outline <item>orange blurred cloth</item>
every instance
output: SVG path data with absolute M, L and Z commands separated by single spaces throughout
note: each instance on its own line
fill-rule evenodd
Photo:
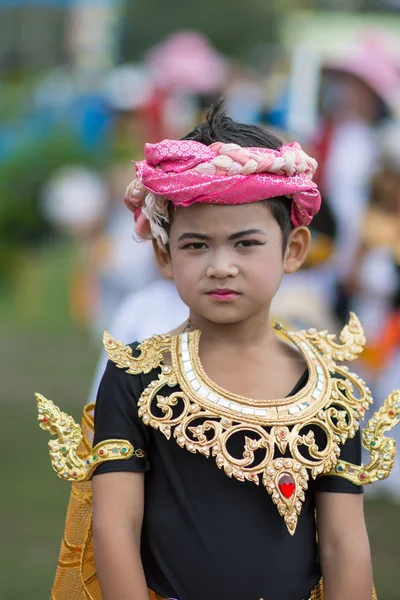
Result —
M 397 347 L 400 347 L 400 311 L 396 311 L 391 314 L 383 328 L 381 337 L 376 343 L 367 345 L 363 353 L 363 361 L 367 363 L 369 367 L 378 370 L 382 369 L 387 361 L 389 360 Z

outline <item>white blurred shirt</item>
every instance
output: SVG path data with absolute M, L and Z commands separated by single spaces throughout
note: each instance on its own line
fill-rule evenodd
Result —
M 162 279 L 151 283 L 141 290 L 131 294 L 124 300 L 114 315 L 108 329 L 111 335 L 117 340 L 127 344 L 137 341 L 142 341 L 154 334 L 166 333 L 187 320 L 189 316 L 189 310 L 179 296 L 174 283 L 168 280 Z M 89 402 L 95 402 L 98 388 L 107 363 L 107 355 L 103 350 L 98 363 L 89 396 Z
M 330 150 L 325 169 L 325 178 L 324 187 L 326 191 L 330 206 L 338 222 L 338 236 L 336 253 L 334 258 L 335 270 L 341 280 L 347 276 L 352 266 L 354 255 L 358 245 L 361 225 L 368 198 L 370 179 L 379 166 L 379 154 L 375 130 L 361 121 L 354 120 L 340 124 L 334 129 Z

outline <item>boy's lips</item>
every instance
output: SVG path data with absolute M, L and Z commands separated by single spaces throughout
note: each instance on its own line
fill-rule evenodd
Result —
M 232 300 L 240 296 L 240 295 L 241 294 L 234 290 L 226 288 L 219 288 L 209 291 L 208 295 L 218 300 L 226 300 L 224 301 Z

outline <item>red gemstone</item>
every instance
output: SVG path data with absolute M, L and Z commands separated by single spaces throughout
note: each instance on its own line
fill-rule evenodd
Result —
M 113 341 L 112 343 L 112 340 L 108 340 L 108 344 L 111 345 L 112 345 Z
M 100 450 L 99 453 L 99 455 L 103 455 L 104 454 L 104 450 Z
M 288 474 L 283 474 L 279 480 L 278 485 L 279 488 L 284 497 L 288 499 L 293 495 L 295 488 L 295 484 L 294 480 L 292 476 Z
M 48 420 L 47 416 L 46 418 L 45 416 L 43 419 L 43 422 L 47 422 Z
M 285 436 L 285 432 L 284 431 L 280 431 L 280 437 L 284 438 Z
M 77 473 L 75 472 L 73 472 L 73 477 L 77 477 Z
M 393 412 L 395 411 L 391 410 L 388 412 L 389 416 L 393 417 L 395 413 Z

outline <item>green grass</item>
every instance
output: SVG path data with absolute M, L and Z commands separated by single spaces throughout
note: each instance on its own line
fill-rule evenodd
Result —
M 25 330 L 2 331 L 0 352 L 2 446 L 5 450 L 3 465 L 0 513 L 2 517 L 0 560 L 0 597 L 9 600 L 43 600 L 48 597 L 57 562 L 70 486 L 56 477 L 50 466 L 47 444 L 49 435 L 40 429 L 36 421 L 37 416 L 34 392 L 38 391 L 54 401 L 79 421 L 83 405 L 87 395 L 97 353 L 87 336 L 71 328 L 61 333 Z
M 50 466 L 47 447 L 48 436 L 36 424 L 36 405 L 33 394 L 36 390 L 54 401 L 78 420 L 88 391 L 97 351 L 86 335 L 72 328 L 63 329 L 62 333 L 48 330 L 10 328 L 3 325 L 0 331 L 2 342 L 0 349 L 1 409 L 3 461 L 2 468 L 2 487 L 0 511 L 2 519 L 0 561 L 0 598 L 7 600 L 41 600 L 48 598 L 56 566 L 69 492 L 69 485 L 57 479 Z M 366 504 L 366 512 L 374 562 L 375 580 L 380 600 L 399 600 L 398 574 L 400 538 L 400 506 L 375 502 Z
M 69 329 L 71 325 L 70 314 L 70 286 L 71 270 L 79 261 L 79 253 L 73 242 L 67 239 L 52 242 L 21 251 L 10 279 L 6 281 L 0 281 L 0 325 L 6 327 L 28 327 L 40 330 Z
M 399 600 L 400 596 L 399 579 L 400 549 L 400 505 L 390 504 L 383 502 L 370 502 L 366 501 L 366 517 L 371 546 L 375 583 L 379 600 Z

